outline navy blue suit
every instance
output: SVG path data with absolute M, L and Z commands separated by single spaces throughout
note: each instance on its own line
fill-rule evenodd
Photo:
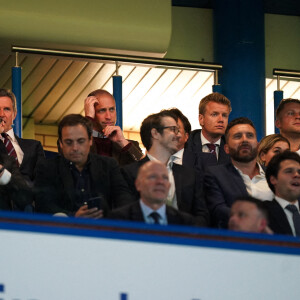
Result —
M 245 196 L 249 196 L 246 187 L 242 178 L 239 173 L 235 168 L 232 163 L 227 163 L 227 164 L 208 167 L 204 177 L 204 192 L 207 206 L 212 218 L 213 225 L 217 227 L 223 228 L 227 228 L 230 212 L 230 207 L 237 197 Z
M 191 131 L 191 133 L 188 140 L 185 145 L 185 148 L 183 156 L 183 165 L 185 165 L 194 168 L 198 171 L 202 173 L 208 166 L 210 166 L 228 163 L 230 162 L 230 156 L 224 152 L 225 139 L 223 135 L 221 138 L 221 143 L 219 149 L 218 161 L 216 158 L 216 156 L 209 153 L 202 152 L 201 129 Z
M 196 173 L 193 169 L 180 165 L 174 163 L 172 169 L 175 183 L 177 202 L 178 210 L 184 212 L 191 214 L 197 217 L 196 219 L 197 225 L 202 226 L 208 226 L 209 222 L 209 215 L 203 199 L 202 190 L 198 183 L 198 179 L 196 177 Z M 146 156 L 141 160 L 137 162 L 124 166 L 121 170 L 124 177 L 127 182 L 129 187 L 137 200 L 139 199 L 139 194 L 136 190 L 134 182 L 137 176 L 138 171 L 139 167 L 150 159 Z

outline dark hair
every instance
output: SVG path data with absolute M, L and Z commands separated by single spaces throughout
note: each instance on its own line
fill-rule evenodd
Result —
M 102 89 L 99 89 L 95 90 L 88 94 L 88 97 L 92 96 L 97 97 L 99 97 L 103 95 L 109 96 L 113 98 L 115 100 L 114 96 L 107 91 Z
M 162 110 L 162 111 L 158 113 L 152 114 L 145 118 L 142 123 L 140 129 L 140 134 L 142 142 L 146 149 L 148 150 L 151 148 L 152 144 L 152 135 L 151 131 L 154 127 L 161 135 L 163 131 L 162 125 L 163 126 L 162 122 L 162 118 L 166 117 L 170 117 L 177 121 L 177 117 L 171 112 L 167 110 Z
M 284 108 L 285 105 L 289 103 L 295 103 L 300 104 L 300 100 L 298 99 L 289 98 L 285 99 L 282 99 L 278 106 L 276 110 L 276 119 L 278 119 L 281 112 Z
M 220 104 L 227 105 L 229 109 L 229 113 L 230 112 L 232 111 L 231 104 L 230 100 L 222 94 L 215 92 L 206 96 L 202 99 L 201 100 L 199 104 L 199 114 L 205 115 L 206 107 L 209 102 L 215 102 Z
M 286 160 L 293 160 L 299 163 L 300 165 L 300 156 L 296 152 L 292 152 L 288 150 L 274 156 L 270 161 L 267 167 L 266 172 L 266 178 L 269 186 L 271 190 L 275 193 L 275 189 L 273 184 L 270 181 L 270 177 L 272 176 L 276 178 L 277 178 L 280 167 L 281 162 L 285 161 Z
M 68 115 L 67 115 L 59 122 L 58 127 L 58 132 L 59 140 L 62 141 L 62 129 L 65 127 L 70 126 L 74 126 L 81 125 L 86 128 L 89 139 L 91 139 L 92 135 L 92 122 L 88 119 L 79 114 L 70 114 Z
M 235 202 L 240 201 L 244 202 L 248 202 L 254 204 L 264 217 L 268 220 L 268 212 L 263 202 L 263 201 L 253 197 L 249 196 L 240 196 L 242 197 L 237 197 L 235 200 Z
M 8 89 L 1 88 L 0 91 L 0 97 L 7 97 L 11 99 L 12 103 L 13 110 L 16 114 L 17 113 L 16 98 L 13 92 Z
M 191 129 L 191 125 L 187 117 L 177 108 L 172 108 L 168 110 L 175 115 L 176 115 L 177 119 L 180 119 L 182 121 L 185 132 L 189 134 L 190 136 Z
M 228 138 L 228 134 L 230 129 L 236 125 L 243 124 L 247 124 L 253 127 L 256 133 L 256 131 L 255 127 L 253 123 L 250 119 L 249 119 L 245 117 L 241 117 L 237 118 L 231 121 L 228 125 L 225 131 L 225 138 L 227 143 Z

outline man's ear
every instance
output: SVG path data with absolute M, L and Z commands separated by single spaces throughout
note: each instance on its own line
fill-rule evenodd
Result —
M 89 141 L 89 145 L 92 146 L 93 141 L 93 137 L 92 135 Z
M 14 121 L 17 115 L 17 112 L 15 111 L 13 111 L 13 121 Z
M 158 139 L 158 135 L 160 135 L 160 134 L 157 130 L 156 128 L 152 128 L 151 130 L 151 134 L 152 138 L 157 139 Z
M 201 126 L 202 128 L 204 124 L 204 115 L 200 114 L 199 115 L 198 117 L 199 123 Z
M 277 183 L 277 178 L 275 178 L 272 174 L 270 177 L 270 183 L 275 187 Z
M 225 144 L 224 146 L 224 150 L 226 154 L 229 154 L 229 148 L 228 144 Z
M 135 187 L 138 192 L 140 191 L 140 180 L 137 178 L 135 181 Z
M 281 124 L 280 119 L 276 119 L 275 121 L 275 125 L 279 130 L 281 128 Z

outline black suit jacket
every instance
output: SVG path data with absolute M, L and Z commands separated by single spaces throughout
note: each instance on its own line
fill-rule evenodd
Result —
M 109 218 L 113 219 L 124 220 L 134 221 L 145 222 L 141 208 L 140 203 L 138 202 L 134 202 L 134 203 L 127 205 L 126 206 L 113 211 L 109 214 Z M 172 207 L 168 206 L 166 206 L 166 212 L 168 223 L 168 224 L 179 225 L 194 225 L 193 217 L 189 215 L 179 211 Z
M 279 203 L 274 199 L 271 201 L 264 201 L 264 204 L 268 212 L 269 224 L 269 226 L 274 233 L 280 234 L 293 235 L 292 231 L 285 213 Z
M 38 167 L 36 183 L 36 210 L 39 212 L 54 214 L 58 212 L 62 212 L 73 216 L 77 210 L 76 203 L 76 196 L 72 174 L 67 162 L 61 155 L 42 162 Z M 89 168 L 91 183 L 91 191 L 92 197 L 101 196 L 105 199 L 104 208 L 110 210 L 114 208 L 122 206 L 134 201 L 133 197 L 129 190 L 127 185 L 122 176 L 117 162 L 112 158 L 102 156 L 95 154 L 89 154 L 90 161 Z
M 219 149 L 218 161 L 216 158 L 216 156 L 209 153 L 202 152 L 201 129 L 199 129 L 191 132 L 188 140 L 185 145 L 185 150 L 183 156 L 183 165 L 195 168 L 197 171 L 202 172 L 209 166 L 224 164 L 230 162 L 230 155 L 226 154 L 224 149 L 225 141 L 224 135 L 221 138 L 221 143 Z
M 31 205 L 33 200 L 31 192 L 28 187 L 25 180 L 21 174 L 13 157 L 9 157 L 6 153 L 0 153 L 0 164 L 7 170 L 11 173 L 11 178 L 8 184 L 4 185 L 0 185 L 0 210 L 12 210 L 23 211 L 27 205 Z
M 209 222 L 209 215 L 207 209 L 205 205 L 201 187 L 197 184 L 196 173 L 193 169 L 180 165 L 174 163 L 172 167 L 175 184 L 178 210 L 183 212 L 188 213 L 197 217 L 197 222 L 199 226 L 208 226 Z M 121 170 L 124 177 L 127 182 L 131 192 L 135 195 L 135 199 L 138 200 L 139 198 L 139 194 L 135 187 L 135 181 L 137 176 L 138 170 L 145 162 L 149 161 L 149 158 L 147 156 L 137 162 L 124 166 Z
M 209 211 L 211 215 L 213 225 L 217 227 L 223 228 L 227 228 L 230 212 L 230 207 L 237 197 L 248 196 L 248 191 L 247 193 L 246 187 L 242 178 L 238 172 L 235 168 L 231 162 L 227 164 L 208 167 L 204 177 L 204 192 L 207 206 Z
M 22 139 L 15 135 L 17 141 L 24 154 L 24 156 L 22 162 L 20 166 L 20 171 L 22 175 L 23 175 L 27 182 L 33 182 L 35 178 L 36 174 L 36 169 L 39 162 L 45 158 L 44 152 L 41 143 L 38 141 L 30 139 Z

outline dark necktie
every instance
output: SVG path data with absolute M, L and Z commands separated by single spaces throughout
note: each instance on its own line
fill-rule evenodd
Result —
M 148 215 L 153 219 L 155 224 L 160 224 L 159 219 L 160 221 L 160 216 L 157 212 L 153 212 L 150 214 Z
M 206 144 L 209 149 L 210 153 L 215 155 L 216 157 L 216 145 L 214 144 Z
M 296 235 L 299 236 L 300 236 L 300 215 L 298 210 L 296 206 L 291 204 L 290 204 L 286 206 L 286 210 L 287 209 L 292 212 L 293 216 L 292 216 L 295 229 Z
M 6 133 L 2 133 L 2 137 L 4 138 L 4 144 L 6 148 L 6 150 L 9 156 L 13 157 L 15 160 L 18 166 L 19 166 L 19 165 L 16 152 L 10 139 L 9 139 L 7 134 Z

